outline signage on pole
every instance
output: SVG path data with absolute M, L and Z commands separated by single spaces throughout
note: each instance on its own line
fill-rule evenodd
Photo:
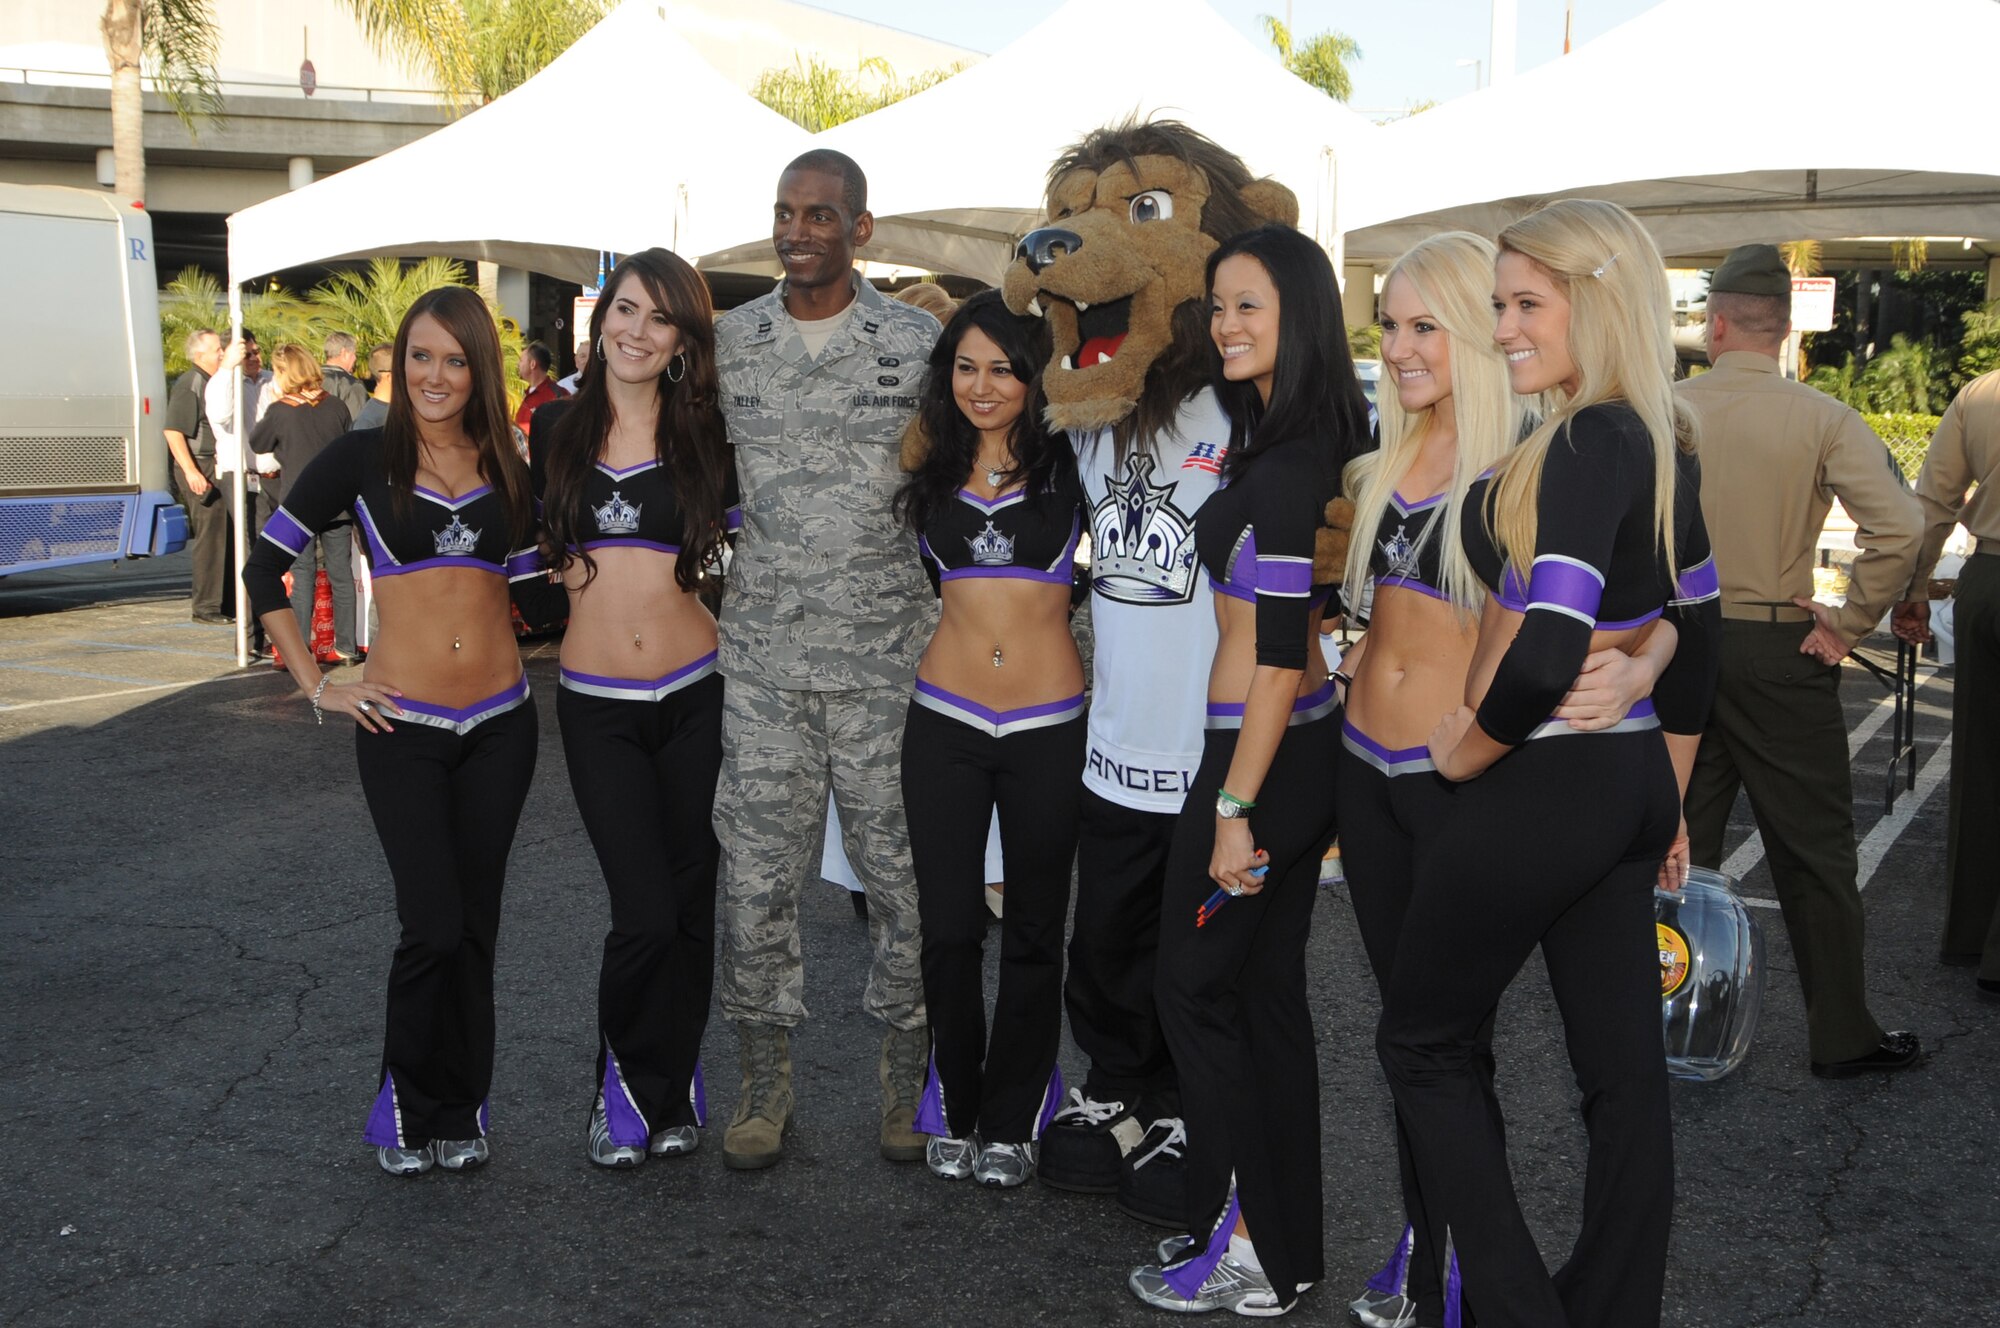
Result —
M 1834 303 L 1836 280 L 1830 277 L 1796 277 L 1792 279 L 1791 321 L 1795 332 L 1823 332 L 1832 330 L 1834 323 Z

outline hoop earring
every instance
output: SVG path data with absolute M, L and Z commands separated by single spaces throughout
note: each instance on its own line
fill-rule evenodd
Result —
M 686 358 L 685 351 L 678 352 L 670 364 L 665 375 L 670 382 L 678 383 L 683 380 L 686 374 Z M 672 371 L 677 364 L 681 371 L 677 373 Z
M 602 363 L 605 359 L 605 354 L 603 348 L 603 338 L 600 334 L 595 343 L 596 357 Z

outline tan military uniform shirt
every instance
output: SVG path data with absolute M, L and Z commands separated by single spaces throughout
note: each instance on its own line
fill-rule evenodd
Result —
M 1992 371 L 1965 385 L 1947 410 L 1933 439 L 1916 487 L 1926 526 L 1908 598 L 1914 601 L 1928 600 L 1929 582 L 1953 525 L 1962 523 L 1976 540 L 1979 553 L 2000 554 L 2000 371 Z M 1968 501 L 1967 489 L 1978 485 Z
M 1701 423 L 1702 504 L 1721 588 L 1723 617 L 1731 619 L 1805 621 L 1804 610 L 1767 610 L 1759 603 L 1812 597 L 1817 538 L 1836 496 L 1855 522 L 1859 555 L 1852 565 L 1846 605 L 1833 611 L 1833 624 L 1849 645 L 1873 630 L 1907 586 L 1918 543 L 1922 516 L 1887 448 L 1856 412 L 1816 389 L 1783 378 L 1774 357 L 1736 350 L 1720 355 L 1709 371 L 1677 384 L 1675 390 Z
M 813 356 L 783 304 L 783 288 L 727 313 L 717 324 L 717 352 L 724 411 L 738 467 L 743 522 L 730 566 L 720 627 L 719 665 L 724 674 L 791 690 L 836 691 L 909 684 L 937 613 L 912 534 L 892 514 L 892 500 L 904 477 L 899 465 L 901 432 L 922 397 L 939 324 L 929 313 L 885 298 L 859 277 L 845 321 Z

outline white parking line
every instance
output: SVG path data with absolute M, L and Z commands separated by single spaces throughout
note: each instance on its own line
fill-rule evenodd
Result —
M 1952 737 L 1947 733 L 1932 756 L 1920 767 L 1915 787 L 1897 799 L 1894 810 L 1877 822 L 1859 846 L 1857 880 L 1861 889 L 1866 888 L 1890 847 L 1937 787 L 1948 778 Z
M 1949 771 L 1950 739 L 1948 733 L 1936 752 L 1920 769 L 1916 786 L 1897 799 L 1895 810 L 1879 820 L 1858 848 L 1859 866 L 1856 889 L 1865 889 L 1889 848 Z M 1893 715 L 1894 694 L 1883 697 L 1850 734 L 1849 753 L 1851 761 Z M 1720 872 L 1739 881 L 1764 857 L 1760 832 L 1754 830 L 1724 862 Z M 1745 895 L 1744 902 L 1751 907 L 1775 909 L 1781 906 L 1776 900 Z M 1915 681 L 1917 690 L 1937 675 L 1936 669 L 1920 670 Z
M 72 704 L 138 694 L 186 688 L 216 682 L 266 676 L 258 672 L 240 672 L 182 682 L 173 682 L 77 696 L 15 703 L 0 703 L 0 712 L 11 712 L 57 705 Z

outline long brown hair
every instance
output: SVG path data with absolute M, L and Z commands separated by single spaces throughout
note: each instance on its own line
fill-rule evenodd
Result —
M 682 591 L 695 590 L 705 566 L 718 553 L 723 536 L 725 482 L 734 463 L 721 410 L 711 299 L 706 283 L 683 258 L 656 246 L 627 256 L 616 265 L 590 318 L 588 354 L 596 354 L 606 316 L 628 279 L 636 279 L 678 332 L 684 370 L 678 379 L 656 378 L 655 454 L 670 478 L 684 525 L 674 576 Z M 557 571 L 580 560 L 587 581 L 595 575 L 596 563 L 581 546 L 585 520 L 585 483 L 609 440 L 614 418 L 605 366 L 592 363 L 573 404 L 563 414 L 547 441 L 538 437 L 545 477 L 543 512 L 546 552 Z
M 477 449 L 479 474 L 502 498 L 510 528 L 509 549 L 525 545 L 534 530 L 528 469 L 513 444 L 505 393 L 501 348 L 493 315 L 479 295 L 468 287 L 451 285 L 435 288 L 418 297 L 406 313 L 395 337 L 391 396 L 384 428 L 385 468 L 394 503 L 405 505 L 414 491 L 420 440 L 406 365 L 411 326 L 418 318 L 428 314 L 463 348 L 472 377 L 472 389 L 462 417 L 462 427 Z

